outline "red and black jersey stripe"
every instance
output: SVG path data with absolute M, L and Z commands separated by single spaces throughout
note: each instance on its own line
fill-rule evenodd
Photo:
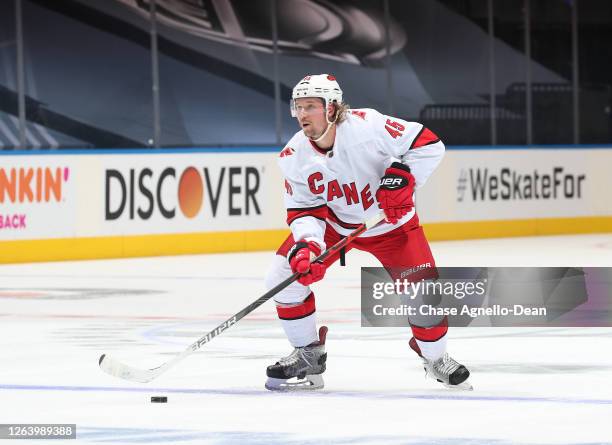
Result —
M 358 228 L 361 224 L 357 224 L 349 223 L 343 221 L 333 212 L 331 208 L 329 208 L 327 218 L 331 221 L 346 229 L 354 229 Z
M 290 225 L 294 221 L 299 218 L 310 216 L 314 217 L 325 222 L 328 215 L 328 209 L 326 204 L 321 205 L 313 207 L 305 208 L 287 208 L 287 224 Z
M 417 148 L 436 143 L 440 141 L 436 134 L 424 126 L 423 126 L 413 141 L 409 149 Z

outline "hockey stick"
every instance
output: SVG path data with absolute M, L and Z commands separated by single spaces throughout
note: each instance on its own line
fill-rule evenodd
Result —
M 225 321 L 196 341 L 181 353 L 170 360 L 157 367 L 149 369 L 140 369 L 125 364 L 104 354 L 99 357 L 99 365 L 102 370 L 111 375 L 129 381 L 147 383 L 153 380 L 179 362 L 199 349 L 204 345 L 246 316 L 279 292 L 284 289 L 299 278 L 300 273 L 295 273 L 243 309 Z M 381 213 L 362 224 L 351 233 L 318 256 L 314 261 L 322 261 L 331 255 L 346 246 L 365 231 L 377 225 L 384 220 L 384 214 Z

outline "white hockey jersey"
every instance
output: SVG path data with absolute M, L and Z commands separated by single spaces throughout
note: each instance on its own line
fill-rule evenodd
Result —
M 321 150 L 300 131 L 294 135 L 281 152 L 278 161 L 285 178 L 285 205 L 287 209 L 287 220 L 295 240 L 305 239 L 317 242 L 323 248 L 326 221 L 341 235 L 347 235 L 360 224 L 380 212 L 375 196 L 381 176 L 392 163 L 399 161 L 409 166 L 415 178 L 417 188 L 422 186 L 442 159 L 444 152 L 444 146 L 437 136 L 421 124 L 407 121 L 384 115 L 373 109 L 356 109 L 348 111 L 346 121 L 337 125 L 334 146 L 328 153 Z M 385 224 L 368 231 L 361 236 L 374 236 L 388 232 L 409 221 L 416 214 L 414 209 L 395 225 Z

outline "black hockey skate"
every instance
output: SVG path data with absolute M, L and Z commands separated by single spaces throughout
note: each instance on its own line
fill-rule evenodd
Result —
M 414 337 L 409 342 L 410 347 L 420 356 L 423 361 L 426 376 L 434 379 L 443 384 L 449 388 L 467 390 L 473 390 L 472 386 L 467 380 L 470 375 L 469 370 L 463 365 L 457 362 L 446 353 L 441 357 L 434 361 L 426 358 L 422 356 L 421 351 Z
M 267 367 L 267 381 L 265 385 L 266 389 L 278 391 L 313 390 L 323 388 L 324 384 L 322 375 L 326 368 L 326 364 L 325 341 L 328 328 L 323 325 L 319 330 L 319 341 L 303 347 L 296 347 L 290 355 L 281 359 L 273 365 Z

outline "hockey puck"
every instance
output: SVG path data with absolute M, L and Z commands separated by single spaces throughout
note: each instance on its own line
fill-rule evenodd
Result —
M 151 403 L 167 403 L 168 399 L 166 396 L 152 396 L 151 399 Z

